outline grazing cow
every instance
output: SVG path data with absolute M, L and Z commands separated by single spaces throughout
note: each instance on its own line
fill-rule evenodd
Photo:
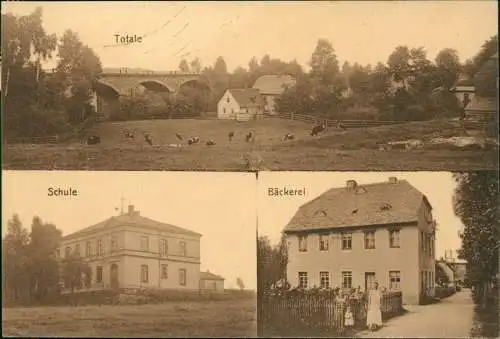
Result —
M 245 137 L 247 143 L 248 142 L 249 142 L 253 140 L 253 132 L 251 131 L 247 133 Z
M 289 140 L 294 140 L 294 135 L 291 133 L 287 133 L 284 137 L 283 139 L 284 141 Z
M 125 133 L 125 138 L 130 139 L 135 139 L 135 136 L 133 132 L 127 131 Z
M 147 134 L 145 134 L 144 137 L 145 141 L 150 145 L 151 145 L 152 147 L 153 143 L 151 136 Z
M 87 140 L 87 144 L 90 145 L 100 144 L 100 137 L 96 136 L 89 136 Z
M 234 132 L 230 131 L 232 132 L 229 132 L 228 137 L 230 142 L 231 140 L 232 142 L 232 138 L 234 137 Z
M 326 127 L 325 123 L 320 125 L 318 125 L 314 126 L 312 130 L 310 135 L 313 136 L 315 136 L 324 131 L 325 131 Z
M 176 135 L 177 139 L 182 141 L 183 139 L 182 135 L 178 133 L 176 133 Z
M 209 139 L 206 143 L 207 146 L 212 146 L 216 144 L 215 140 L 211 139 Z
M 195 144 L 199 142 L 199 137 L 192 137 L 188 139 L 188 144 L 191 145 Z

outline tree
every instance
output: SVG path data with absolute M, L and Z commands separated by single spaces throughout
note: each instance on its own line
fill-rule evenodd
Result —
M 213 71 L 216 75 L 225 76 L 228 74 L 226 62 L 222 56 L 219 56 L 216 60 L 214 66 Z
M 288 261 L 288 257 L 286 245 L 286 239 L 284 234 L 279 244 L 273 246 L 267 237 L 258 237 L 258 291 L 263 293 L 268 290 L 279 281 L 286 280 L 286 269 Z
M 465 70 L 471 79 L 491 57 L 496 53 L 498 53 L 498 34 L 493 36 L 489 39 L 484 42 L 479 52 L 470 60 L 466 61 Z
M 62 263 L 62 272 L 65 288 L 70 289 L 71 293 L 74 293 L 75 289 L 81 289 L 85 287 L 89 288 L 91 284 L 92 278 L 92 272 L 91 268 L 79 255 L 72 253 L 67 257 L 65 257 Z
M 242 279 L 238 277 L 236 282 L 238 287 L 239 287 L 242 292 L 243 290 L 245 287 L 245 286 Z
M 330 42 L 325 39 L 319 39 L 310 61 L 311 71 L 311 77 L 318 80 L 320 84 L 328 86 L 334 85 L 335 81 L 339 74 L 339 69 L 337 57 L 333 48 Z
M 29 242 L 29 235 L 27 231 L 23 226 L 17 214 L 16 214 L 7 222 L 7 234 L 3 240 L 2 249 L 2 262 L 3 266 L 4 292 L 6 299 L 15 302 L 25 302 L 29 300 L 30 275 L 27 269 L 29 266 L 29 258 L 27 249 Z
M 179 67 L 180 72 L 187 73 L 190 71 L 188 62 L 184 59 L 183 58 L 180 62 Z
M 296 85 L 288 88 L 276 99 L 276 104 L 279 112 L 286 112 L 304 114 L 309 114 L 312 110 L 313 106 L 312 93 L 312 85 L 309 78 L 306 76 L 302 76 L 297 79 Z
M 479 172 L 456 173 L 454 177 L 457 184 L 454 196 L 454 209 L 456 214 L 461 220 L 465 228 L 461 236 L 462 244 L 457 256 L 467 261 L 466 280 L 474 289 L 477 302 L 483 306 L 487 304 L 488 296 L 494 284 L 495 279 L 498 273 L 499 227 L 498 188 L 498 173 L 493 171 L 477 171 Z
M 43 223 L 39 217 L 35 216 L 32 222 L 32 229 L 30 237 L 30 242 L 28 248 L 28 252 L 30 259 L 30 265 L 29 270 L 31 279 L 31 295 L 36 301 L 41 301 L 48 297 L 52 292 L 57 292 L 59 285 L 59 269 L 57 259 L 55 253 L 59 245 L 62 234 L 61 230 L 57 229 L 55 225 L 48 223 Z
M 443 86 L 446 90 L 450 90 L 455 84 L 458 79 L 459 75 L 461 71 L 461 66 L 458 55 L 457 51 L 453 49 L 447 48 L 440 51 L 437 55 L 435 60 L 437 68 L 437 75 L 439 79 L 439 86 Z
M 195 59 L 191 61 L 190 65 L 191 71 L 196 73 L 200 73 L 202 68 L 200 59 L 199 58 L 195 58 Z
M 436 262 L 435 265 L 435 281 L 439 286 L 443 287 L 447 287 L 450 282 L 449 278 L 445 271 L 444 270 L 438 262 Z

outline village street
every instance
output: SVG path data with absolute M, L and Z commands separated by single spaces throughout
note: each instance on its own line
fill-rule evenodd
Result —
M 406 314 L 389 320 L 385 323 L 383 328 L 374 332 L 364 331 L 360 333 L 355 337 L 366 338 L 397 337 L 419 337 L 442 338 L 463 338 L 470 337 L 470 332 L 473 327 L 474 305 L 470 290 L 466 289 L 434 304 L 428 305 L 408 305 L 404 307 L 409 311 Z

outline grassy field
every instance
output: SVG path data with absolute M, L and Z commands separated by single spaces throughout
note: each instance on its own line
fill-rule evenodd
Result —
M 498 149 L 480 150 L 466 150 L 447 146 L 409 150 L 379 150 L 377 144 L 412 139 L 427 140 L 438 137 L 460 136 L 464 133 L 458 124 L 447 121 L 416 122 L 397 125 L 345 130 L 331 129 L 316 138 L 309 135 L 312 125 L 301 122 L 279 119 L 268 119 L 260 121 L 243 122 L 208 120 L 149 120 L 98 124 L 93 132 L 101 137 L 101 144 L 96 146 L 81 145 L 78 141 L 54 145 L 4 145 L 3 169 L 58 170 L 202 170 L 217 171 L 276 170 L 467 170 L 496 169 L 498 162 Z M 189 146 L 175 137 L 177 131 L 186 139 L 194 135 L 200 137 L 200 144 Z M 123 130 L 135 130 L 140 137 L 136 141 L 124 140 Z M 152 134 L 154 146 L 146 145 L 141 136 L 144 132 Z M 256 134 L 254 143 L 246 143 L 243 136 L 251 130 Z M 294 133 L 295 140 L 282 141 L 286 133 Z M 206 146 L 205 141 L 209 139 L 216 139 L 216 146 Z M 236 132 L 234 139 L 230 142 L 227 136 L 230 131 Z
M 40 337 L 44 336 L 71 337 L 217 337 L 256 337 L 256 299 L 241 299 L 239 300 L 196 302 L 172 302 L 155 305 L 117 306 L 48 307 L 14 308 L 3 309 L 2 320 L 2 336 L 21 336 Z

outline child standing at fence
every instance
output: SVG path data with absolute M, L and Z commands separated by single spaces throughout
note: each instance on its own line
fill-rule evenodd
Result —
M 351 310 L 351 308 L 348 304 L 347 309 L 345 315 L 344 324 L 346 328 L 352 328 L 354 325 L 354 319 L 353 314 Z

